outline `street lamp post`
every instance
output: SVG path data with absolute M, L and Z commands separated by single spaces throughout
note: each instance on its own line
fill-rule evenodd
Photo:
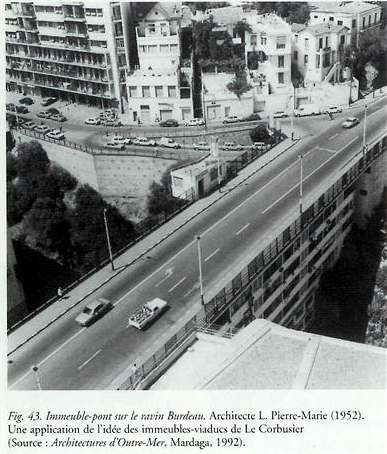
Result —
M 293 113 L 290 118 L 291 122 L 291 141 L 294 141 L 294 118 Z
M 196 237 L 197 241 L 198 253 L 199 273 L 200 290 L 201 300 L 202 305 L 204 306 L 204 292 L 203 281 L 202 266 L 201 249 L 201 245 L 200 243 L 201 237 L 199 236 Z
M 302 207 L 303 189 L 303 157 L 302 153 L 299 154 L 300 166 L 300 177 L 299 196 L 299 209 L 301 215 L 302 213 Z
M 38 390 L 41 391 L 42 389 L 39 373 L 39 369 L 38 366 L 34 366 L 33 365 L 32 370 L 34 373 Z
M 364 116 L 363 133 L 363 153 L 365 153 L 367 148 L 366 139 L 366 135 L 367 117 L 367 109 L 368 107 L 366 103 L 365 105 Z
M 113 272 L 115 269 L 114 264 L 112 251 L 111 247 L 110 238 L 107 220 L 106 214 L 107 210 L 105 207 L 103 213 L 104 218 L 104 222 L 106 235 L 107 243 L 109 252 L 109 256 L 112 270 Z

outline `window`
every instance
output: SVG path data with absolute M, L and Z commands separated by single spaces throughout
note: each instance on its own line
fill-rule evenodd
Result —
M 148 86 L 143 86 L 142 89 L 142 96 L 145 97 L 150 97 L 150 87 Z
M 153 24 L 148 24 L 147 30 L 149 34 L 153 34 L 157 31 L 156 30 L 154 22 Z
M 355 28 L 356 26 L 356 19 L 353 19 L 352 22 L 352 28 Z
M 163 97 L 163 87 L 161 86 L 155 86 L 155 96 L 159 98 L 162 97 Z
M 309 47 L 309 40 L 310 39 L 306 38 L 305 37 L 304 44 L 305 49 L 308 49 Z
M 377 13 L 375 13 L 374 16 L 374 22 L 376 25 L 377 21 Z
M 337 25 L 342 26 L 343 25 L 343 21 L 342 20 L 338 20 L 337 23 Z
M 284 66 L 284 56 L 278 56 L 278 67 L 279 67 L 283 68 Z
M 257 44 L 257 35 L 251 35 L 250 38 L 250 45 L 252 46 L 256 46 Z
M 175 98 L 176 96 L 176 86 L 168 86 L 168 97 L 172 97 Z
M 267 43 L 267 36 L 265 35 L 261 35 L 261 45 L 266 45 Z
M 308 54 L 305 54 L 304 57 L 304 65 L 307 65 L 308 63 Z
M 278 75 L 278 83 L 280 84 L 284 84 L 284 74 L 283 72 L 279 72 Z
M 137 97 L 137 87 L 135 86 L 129 86 L 129 97 Z
M 328 37 L 326 37 L 325 40 L 325 48 L 328 48 Z
M 365 27 L 365 23 L 366 19 L 367 18 L 363 17 L 363 21 L 362 26 L 363 30 Z
M 297 62 L 298 58 L 298 52 L 296 49 L 294 52 L 294 60 L 296 60 Z
M 276 48 L 279 49 L 284 49 L 286 46 L 286 36 L 278 36 L 276 40 Z
M 225 109 L 225 117 L 229 117 L 230 113 L 230 106 L 226 106 Z
M 315 17 L 313 18 L 318 19 L 318 16 L 316 15 L 313 16 Z
M 101 17 L 103 16 L 103 12 L 102 8 L 97 8 L 96 12 L 97 14 L 97 16 Z
M 368 22 L 369 27 L 371 24 L 371 15 L 369 15 Z
M 157 45 L 149 45 L 148 48 L 148 52 L 151 53 L 157 53 Z
M 316 68 L 317 70 L 320 66 L 320 54 L 316 54 Z
M 319 38 L 319 47 L 318 48 L 319 50 L 322 49 L 323 45 L 323 38 Z
M 141 53 L 146 53 L 147 51 L 147 46 L 143 45 L 141 46 L 139 46 L 140 52 Z
M 333 22 L 334 21 L 334 17 L 329 17 L 329 21 Z
M 340 44 L 343 45 L 345 44 L 345 35 L 341 35 L 340 38 Z
M 169 52 L 169 45 L 167 44 L 164 44 L 160 45 L 160 53 L 164 54 L 168 54 Z
M 294 37 L 296 44 L 298 41 L 298 34 L 295 34 Z

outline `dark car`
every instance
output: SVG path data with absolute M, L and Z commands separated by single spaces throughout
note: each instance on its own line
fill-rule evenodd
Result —
M 253 113 L 247 116 L 242 118 L 241 121 L 244 122 L 260 120 L 261 118 L 259 114 L 257 113 Z
M 17 106 L 16 109 L 17 113 L 26 114 L 29 112 L 28 108 L 26 106 L 22 105 L 23 106 Z
M 57 100 L 57 98 L 55 97 L 46 97 L 48 98 L 43 98 L 42 103 L 41 101 L 41 105 L 46 106 L 48 106 L 56 102 Z
M 67 118 L 63 115 L 59 113 L 60 114 L 55 114 L 51 116 L 51 119 L 55 121 L 62 122 L 67 121 Z
M 178 121 L 173 119 L 168 119 L 166 120 L 160 121 L 159 125 L 162 127 L 178 127 L 179 125 Z
M 20 104 L 30 105 L 34 104 L 34 102 L 32 98 L 28 97 L 23 97 L 25 98 L 21 98 L 19 101 Z

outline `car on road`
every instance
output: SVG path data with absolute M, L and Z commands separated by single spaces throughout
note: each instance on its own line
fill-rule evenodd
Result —
M 221 149 L 224 150 L 228 151 L 233 150 L 241 150 L 242 148 L 242 146 L 237 144 L 234 143 L 236 142 L 226 142 L 221 145 Z
M 101 122 L 100 118 L 96 117 L 90 117 L 84 121 L 85 124 L 90 125 L 100 125 L 101 123 Z
M 159 145 L 164 147 L 177 149 L 181 148 L 181 144 L 180 144 L 176 142 L 171 138 L 168 138 L 164 137 L 160 139 L 158 143 Z
M 332 114 L 341 113 L 342 111 L 342 109 L 340 107 L 336 106 L 328 106 L 330 107 L 326 108 L 324 112 L 328 114 Z
M 110 141 L 115 143 L 117 144 L 130 145 L 132 142 L 132 140 L 123 136 L 119 135 L 116 135 L 112 137 Z
M 252 146 L 253 149 L 256 150 L 263 151 L 267 150 L 268 146 L 265 142 L 254 142 Z
M 342 123 L 342 127 L 346 129 L 352 128 L 353 127 L 360 123 L 359 119 L 355 117 L 349 117 Z
M 133 145 L 148 146 L 156 146 L 157 144 L 157 142 L 155 140 L 146 138 L 147 137 L 138 137 L 134 139 L 133 138 L 132 143 Z
M 253 113 L 249 115 L 245 117 L 244 117 L 239 121 L 244 122 L 245 122 L 261 120 L 261 118 L 259 114 L 257 113 Z
M 57 98 L 55 97 L 45 97 L 47 98 L 43 98 L 41 104 L 43 106 L 48 106 L 56 102 L 57 100 Z
M 198 142 L 193 144 L 193 148 L 196 150 L 202 150 L 206 151 L 210 149 L 210 145 L 206 142 Z
M 96 321 L 112 309 L 113 307 L 112 303 L 108 300 L 106 298 L 100 297 L 87 304 L 81 313 L 77 316 L 75 320 L 79 325 L 87 327 Z
M 37 117 L 41 118 L 45 118 L 46 119 L 50 118 L 52 114 L 50 112 L 46 111 L 41 111 L 37 113 Z
M 46 135 L 46 137 L 56 140 L 65 140 L 65 136 L 63 132 L 59 130 L 50 130 Z
M 22 105 L 20 106 L 16 106 L 16 112 L 22 114 L 26 114 L 30 111 L 29 110 L 26 106 Z
M 16 111 L 16 107 L 15 104 L 11 103 L 7 103 L 9 104 L 6 104 L 6 110 L 9 111 L 13 112 Z
M 160 298 L 154 298 L 154 299 L 146 303 L 140 308 L 131 316 L 129 317 L 128 324 L 136 328 L 141 330 L 145 328 L 150 322 L 154 320 L 158 317 L 164 312 L 168 309 L 168 303 Z
M 104 119 L 101 122 L 103 125 L 113 127 L 117 127 L 122 126 L 122 124 L 120 120 L 116 119 L 106 119 L 108 118 Z
M 51 129 L 48 125 L 43 124 L 36 126 L 34 129 L 35 132 L 45 135 L 49 132 L 51 131 Z
M 192 118 L 194 119 L 186 120 L 184 121 L 184 125 L 187 126 L 200 126 L 205 124 L 205 123 L 204 119 L 200 118 Z
M 167 119 L 159 122 L 159 126 L 164 127 L 178 127 L 179 125 L 178 121 L 174 119 Z
M 51 119 L 55 121 L 62 122 L 68 121 L 67 120 L 67 119 L 63 114 L 59 113 L 60 114 L 55 114 L 51 116 Z
M 302 105 L 297 109 L 294 110 L 294 116 L 299 117 L 303 116 L 316 115 L 320 115 L 321 113 L 319 107 L 313 104 L 305 104 L 307 105 Z
M 114 141 L 111 140 L 106 143 L 106 147 L 110 149 L 120 150 L 121 151 L 125 149 L 125 145 L 121 143 L 118 143 Z
M 273 118 L 284 118 L 288 116 L 284 111 L 277 111 L 273 113 Z
M 28 97 L 24 97 L 24 98 L 19 99 L 19 103 L 21 104 L 30 105 L 34 104 L 34 102 L 32 98 Z
M 223 120 L 223 124 L 234 123 L 240 122 L 241 120 L 238 116 L 234 115 L 232 115 L 227 117 Z
M 34 130 L 37 126 L 35 122 L 31 121 L 29 121 L 25 122 L 22 126 L 23 126 L 23 128 L 30 130 Z

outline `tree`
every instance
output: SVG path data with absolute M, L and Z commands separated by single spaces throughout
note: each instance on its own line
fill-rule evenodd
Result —
M 32 141 L 30 142 L 25 142 L 18 144 L 16 151 L 17 153 L 17 168 L 18 176 L 33 181 L 42 177 L 48 170 L 50 162 L 46 153 L 38 141 Z
M 17 161 L 13 154 L 12 154 L 8 152 L 6 156 L 6 177 L 7 181 L 10 181 L 16 178 L 17 174 Z
M 150 187 L 147 199 L 147 204 L 148 212 L 151 216 L 166 215 L 171 214 L 179 208 L 184 205 L 184 201 L 181 199 L 175 198 L 172 196 L 170 184 L 170 173 L 174 166 L 171 166 L 163 175 L 161 179 L 160 183 L 153 182 Z
M 233 81 L 228 84 L 227 85 L 228 90 L 232 92 L 239 98 L 245 93 L 249 91 L 252 87 L 247 81 L 245 69 L 237 69 L 235 76 L 233 80 Z
M 242 21 L 238 21 L 235 25 L 234 27 L 234 31 L 241 39 L 243 46 L 245 43 L 245 33 L 247 32 L 251 33 L 252 31 L 251 26 L 246 22 Z
M 262 124 L 256 127 L 249 132 L 252 141 L 255 142 L 259 142 L 270 143 L 271 141 L 271 137 L 267 129 L 266 125 Z

